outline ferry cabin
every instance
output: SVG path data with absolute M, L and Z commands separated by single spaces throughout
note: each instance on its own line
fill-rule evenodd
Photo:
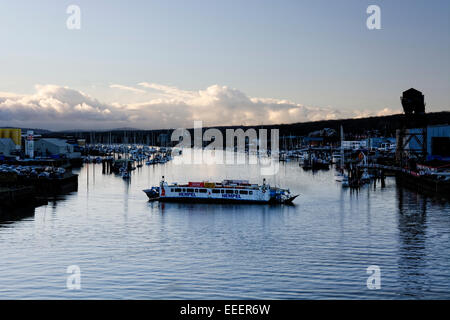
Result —
M 270 189 L 264 187 L 238 186 L 232 187 L 228 186 L 218 187 L 210 187 L 200 186 L 196 187 L 183 185 L 184 186 L 163 184 L 160 189 L 160 199 L 176 201 L 179 200 L 188 201 L 190 200 L 212 202 L 269 202 L 271 198 Z

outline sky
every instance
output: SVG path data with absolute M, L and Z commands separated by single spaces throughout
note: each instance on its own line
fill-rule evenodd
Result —
M 405 90 L 413 87 L 425 93 L 428 112 L 450 110 L 450 0 L 339 0 L 280 0 L 276 1 L 258 0 L 160 0 L 156 1 L 122 0 L 40 0 L 0 1 L 0 125 L 52 129 L 102 129 L 126 127 L 149 129 L 193 127 L 193 120 L 202 120 L 205 125 L 252 125 L 286 123 L 392 114 L 401 112 L 400 95 Z M 366 25 L 368 5 L 378 5 L 381 10 L 381 30 L 369 30 Z M 66 11 L 69 5 L 78 5 L 81 11 L 80 30 L 68 30 L 66 22 L 70 15 Z

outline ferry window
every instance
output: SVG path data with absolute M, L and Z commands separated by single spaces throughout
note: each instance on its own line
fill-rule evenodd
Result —
M 189 188 L 188 187 L 187 192 L 192 193 L 194 192 L 194 189 Z
M 248 193 L 248 191 L 246 190 L 241 190 L 240 193 L 241 194 L 247 195 Z
M 222 189 L 219 191 L 222 193 L 224 193 L 224 190 Z
M 252 195 L 253 193 L 253 191 L 249 191 L 249 195 Z
M 229 194 L 233 194 L 234 192 L 234 190 L 226 190 L 226 193 Z
M 199 191 L 199 189 L 195 189 L 195 192 L 198 193 Z
M 185 188 L 181 189 L 184 191 L 182 192 L 186 192 L 186 189 Z
M 235 190 L 235 194 L 238 194 L 240 192 L 237 190 Z
M 220 193 L 221 190 L 215 189 L 214 190 L 213 188 L 212 193 Z
M 169 190 L 172 192 L 174 192 L 174 189 L 172 188 Z
M 183 190 L 181 188 L 177 188 L 176 187 L 175 192 L 180 192 Z
M 207 193 L 207 190 L 205 189 L 199 189 L 199 192 L 202 193 Z

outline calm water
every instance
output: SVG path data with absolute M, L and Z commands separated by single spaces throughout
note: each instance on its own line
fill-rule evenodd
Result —
M 450 204 L 433 200 L 397 187 L 393 178 L 387 180 L 386 188 L 363 187 L 358 193 L 343 189 L 333 180 L 333 171 L 304 172 L 297 162 L 282 163 L 278 174 L 268 180 L 301 194 L 293 206 L 230 205 L 149 203 L 142 189 L 157 184 L 163 174 L 169 182 L 185 182 L 192 180 L 235 178 L 261 183 L 258 165 L 231 166 L 217 165 L 177 165 L 173 163 L 142 168 L 133 172 L 129 184 L 117 176 L 102 174 L 101 165 L 90 164 L 80 169 L 78 191 L 39 208 L 30 216 L 17 221 L 0 223 L 0 299 L 11 298 L 203 299 L 323 299 L 328 298 L 375 299 L 450 298 Z M 81 291 L 66 290 L 66 268 L 77 264 L 81 269 Z M 381 269 L 381 290 L 368 290 L 366 267 L 377 264 Z

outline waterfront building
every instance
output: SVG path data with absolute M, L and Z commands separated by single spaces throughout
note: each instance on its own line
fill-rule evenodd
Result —
M 427 129 L 427 143 L 428 157 L 430 160 L 434 159 L 450 161 L 450 125 L 436 125 L 434 126 L 429 126 Z
M 11 156 L 14 151 L 16 151 L 16 145 L 12 139 L 10 138 L 0 138 L 0 156 Z
M 450 125 L 435 125 L 426 127 L 426 140 L 427 160 L 439 160 L 450 161 Z M 413 134 L 417 137 L 412 139 L 405 145 L 405 151 L 412 151 L 421 149 L 421 144 L 423 140 L 422 128 L 415 128 L 413 129 L 407 129 L 406 133 L 410 135 Z
M 20 146 L 21 144 L 21 129 L 19 128 L 0 128 L 0 138 L 10 138 L 14 143 L 16 145 Z
M 74 158 L 78 158 L 82 155 L 78 152 L 74 152 L 74 146 L 66 142 L 66 140 L 54 138 L 44 138 L 36 141 L 35 140 L 34 147 L 35 156 L 52 157 L 59 156 L 57 157 Z

